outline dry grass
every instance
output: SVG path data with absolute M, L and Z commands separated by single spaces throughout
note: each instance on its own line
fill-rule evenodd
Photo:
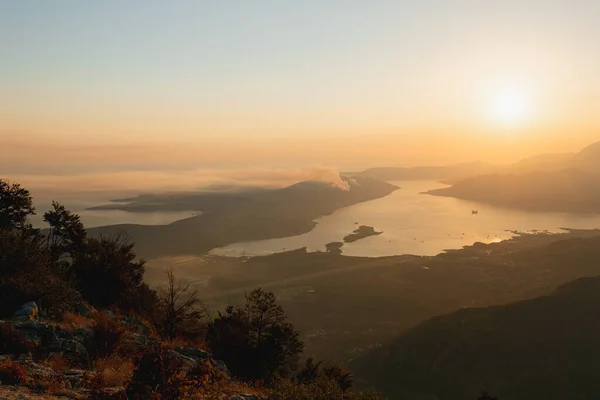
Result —
M 72 329 L 87 328 L 93 326 L 95 323 L 94 319 L 77 314 L 66 312 L 63 316 L 59 324 L 62 327 L 66 329 Z
M 49 396 L 54 396 L 61 395 L 65 394 L 66 390 L 62 384 L 62 382 L 55 378 L 51 377 L 39 377 L 32 382 L 30 389 L 35 392 L 43 394 Z
M 71 368 L 70 367 L 68 360 L 66 359 L 61 355 L 51 357 L 48 361 L 48 362 L 51 366 L 52 369 L 57 372 L 62 372 L 67 370 Z
M 113 355 L 96 360 L 93 365 L 93 369 L 101 376 L 101 382 L 104 387 L 112 387 L 125 386 L 131 380 L 134 369 L 133 361 Z
M 190 347 L 197 348 L 211 353 L 211 350 L 204 339 L 204 338 L 191 339 L 183 337 L 178 337 L 169 341 L 163 341 L 163 343 L 173 349 L 175 346 Z

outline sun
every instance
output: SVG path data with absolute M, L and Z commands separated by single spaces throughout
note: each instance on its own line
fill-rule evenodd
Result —
M 523 91 L 515 89 L 505 89 L 494 94 L 490 102 L 490 109 L 492 118 L 496 123 L 508 126 L 512 126 L 527 122 L 530 116 L 531 110 L 530 100 L 527 94 Z

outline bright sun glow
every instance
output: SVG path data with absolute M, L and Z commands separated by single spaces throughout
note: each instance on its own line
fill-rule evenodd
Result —
M 513 125 L 526 122 L 526 121 L 530 116 L 530 104 L 528 96 L 524 93 L 517 90 L 504 90 L 494 96 L 491 102 L 491 108 L 492 116 L 496 122 L 506 125 Z

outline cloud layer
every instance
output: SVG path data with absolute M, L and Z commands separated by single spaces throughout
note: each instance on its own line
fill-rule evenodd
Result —
M 165 171 L 135 171 L 70 175 L 17 175 L 5 177 L 31 190 L 34 195 L 63 197 L 74 195 L 85 195 L 92 196 L 99 193 L 121 193 L 162 192 L 225 188 L 230 189 L 248 187 L 275 188 L 288 186 L 303 181 L 319 181 L 347 190 L 349 185 L 341 179 L 337 168 L 322 166 L 314 166 L 305 168 L 277 169 L 253 168 L 234 170 L 201 169 L 195 170 Z

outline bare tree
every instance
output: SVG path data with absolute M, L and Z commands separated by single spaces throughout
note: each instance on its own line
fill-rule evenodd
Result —
M 203 311 L 197 289 L 191 289 L 190 283 L 184 280 L 177 280 L 172 268 L 166 271 L 167 281 L 166 287 L 161 294 L 159 300 L 161 311 L 161 315 L 159 323 L 160 333 L 163 339 L 173 339 L 181 334 L 187 335 L 199 333 L 198 330 Z

